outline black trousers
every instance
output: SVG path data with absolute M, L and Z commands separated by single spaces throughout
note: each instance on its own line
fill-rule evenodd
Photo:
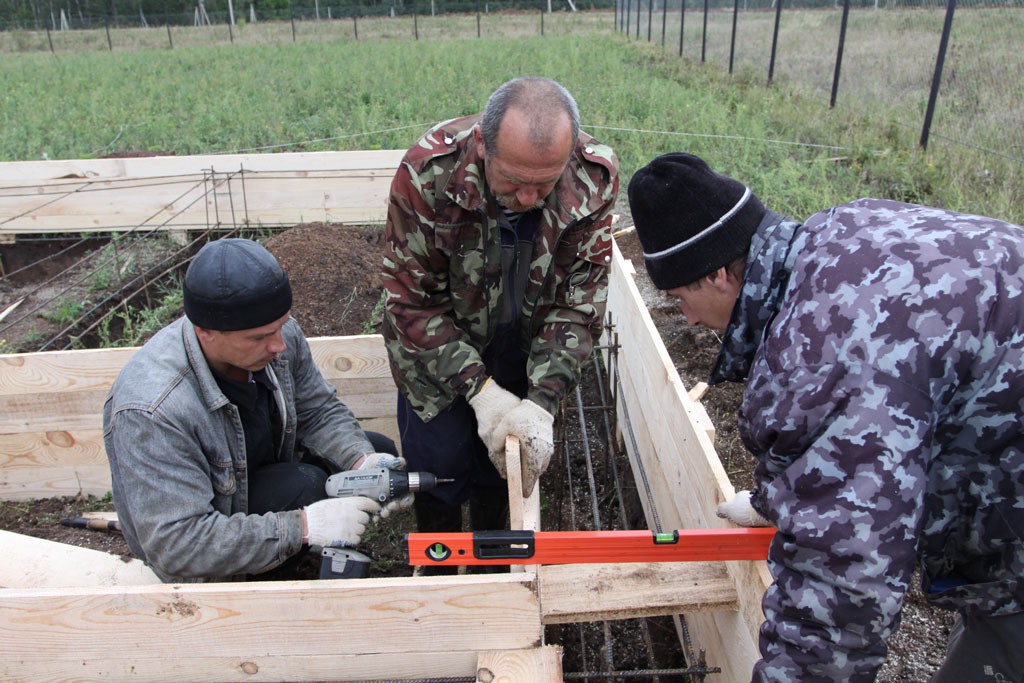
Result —
M 249 503 L 248 510 L 250 514 L 260 514 L 299 509 L 325 498 L 325 486 L 329 473 L 318 465 L 305 462 L 271 463 L 251 473 L 249 480 Z M 376 452 L 397 454 L 396 444 L 383 434 L 367 431 L 366 436 Z

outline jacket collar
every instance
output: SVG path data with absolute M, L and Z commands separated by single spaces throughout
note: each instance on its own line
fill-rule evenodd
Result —
M 801 248 L 797 246 L 800 224 L 771 211 L 767 211 L 751 241 L 743 284 L 708 382 L 713 385 L 727 380 L 741 382 L 746 380 L 766 329 L 779 309 L 795 259 Z

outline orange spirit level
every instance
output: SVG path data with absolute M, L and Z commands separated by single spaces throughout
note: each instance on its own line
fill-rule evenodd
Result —
M 712 561 L 737 560 L 765 560 L 775 528 L 730 528 L 719 529 L 678 530 L 662 533 L 641 530 L 609 531 L 496 531 L 465 533 L 411 533 L 406 535 L 409 563 L 413 565 L 481 565 Z

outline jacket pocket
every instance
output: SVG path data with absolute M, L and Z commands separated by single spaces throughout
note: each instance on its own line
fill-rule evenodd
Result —
M 237 486 L 235 474 L 235 469 L 232 463 L 227 462 L 225 463 L 210 463 L 210 472 L 211 480 L 214 490 L 218 495 L 229 496 L 233 495 L 237 491 Z

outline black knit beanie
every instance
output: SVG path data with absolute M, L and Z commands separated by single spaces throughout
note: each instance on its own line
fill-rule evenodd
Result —
M 254 241 L 237 238 L 222 238 L 208 243 L 201 248 L 187 269 L 183 285 L 183 302 L 186 315 L 193 324 L 206 329 L 224 331 L 251 329 L 276 321 L 292 308 L 292 294 L 289 279 L 271 253 Z
M 664 291 L 692 283 L 746 254 L 752 237 L 766 211 L 761 202 L 740 182 L 712 171 L 702 159 L 687 153 L 671 153 L 657 157 L 634 174 L 628 186 L 628 199 L 634 224 L 644 252 L 645 265 L 655 286 Z

